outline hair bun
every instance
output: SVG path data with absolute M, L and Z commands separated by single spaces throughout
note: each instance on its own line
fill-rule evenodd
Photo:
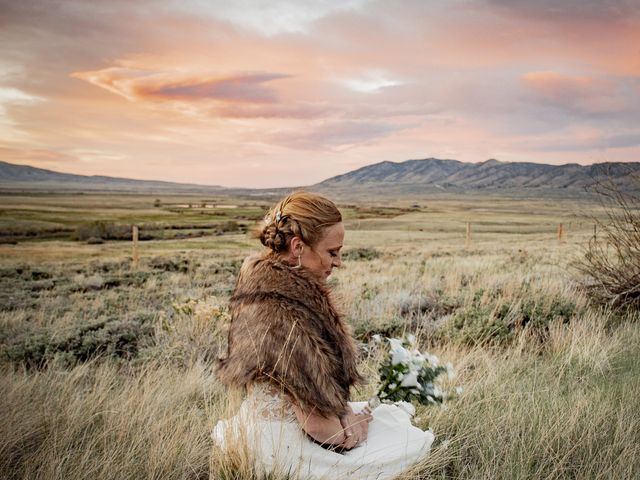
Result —
M 276 252 L 280 252 L 286 250 L 286 239 L 284 233 L 280 230 L 277 229 L 275 223 L 271 223 L 263 228 L 259 238 L 262 244 L 267 247 Z
M 297 191 L 289 195 L 276 204 L 266 215 L 264 219 L 265 225 L 261 227 L 257 226 L 254 232 L 264 246 L 278 253 L 287 252 L 292 238 L 297 237 L 312 248 L 322 237 L 324 229 L 342 221 L 341 213 L 333 202 L 319 194 L 301 191 Z

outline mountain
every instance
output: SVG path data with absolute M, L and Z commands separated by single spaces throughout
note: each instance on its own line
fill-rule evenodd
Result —
M 168 192 L 191 193 L 223 191 L 225 187 L 187 184 L 159 181 L 135 180 L 131 179 L 105 176 L 88 176 L 64 173 L 23 165 L 17 165 L 0 161 L 0 189 L 7 190 L 43 190 L 106 191 L 145 192 Z
M 458 161 L 431 158 L 422 160 L 408 160 L 400 163 L 387 161 L 363 167 L 305 188 L 336 196 L 341 199 L 369 197 L 413 197 L 425 194 L 447 193 L 474 193 L 503 194 L 516 197 L 544 195 L 578 196 L 583 195 L 586 188 L 598 181 L 610 180 L 625 191 L 640 192 L 640 163 L 603 163 L 584 166 L 576 164 L 554 165 L 531 163 L 508 163 L 491 159 L 481 163 L 466 163 Z M 268 198 L 281 196 L 294 188 L 253 189 L 245 188 L 230 188 L 158 181 L 148 181 L 102 176 L 87 176 L 62 173 L 34 167 L 0 162 L 0 190 L 11 191 L 110 191 L 150 193 L 213 193 L 258 196 Z
M 530 195 L 543 192 L 572 193 L 581 194 L 588 187 L 599 181 L 610 180 L 624 190 L 633 191 L 640 191 L 640 163 L 603 163 L 584 166 L 577 164 L 553 165 L 533 163 L 508 163 L 491 159 L 481 163 L 466 163 L 458 161 L 430 158 L 421 160 L 410 160 L 398 163 L 386 161 L 366 166 L 348 173 L 330 178 L 314 186 L 319 191 L 338 193 L 350 192 L 354 194 L 374 191 L 378 194 L 396 194 L 400 192 L 410 194 L 436 192 L 475 193 L 492 192 Z

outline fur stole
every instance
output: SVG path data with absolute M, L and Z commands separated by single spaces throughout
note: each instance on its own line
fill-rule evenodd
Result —
M 316 412 L 326 416 L 345 414 L 350 385 L 362 380 L 356 369 L 356 350 L 347 325 L 333 306 L 328 288 L 304 268 L 296 269 L 282 262 L 274 254 L 268 253 L 261 256 L 247 258 L 243 264 L 231 302 L 231 317 L 227 357 L 218 361 L 217 375 L 222 382 L 230 386 L 245 387 L 257 381 L 266 381 L 280 389 L 304 410 Z

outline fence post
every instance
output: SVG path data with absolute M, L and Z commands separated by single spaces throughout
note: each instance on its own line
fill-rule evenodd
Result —
M 593 241 L 596 241 L 597 233 L 597 225 L 598 224 L 594 223 L 593 228 Z
M 467 250 L 470 246 L 471 242 L 471 224 L 472 223 L 468 222 L 466 224 L 466 234 L 465 247 Z
M 138 244 L 139 234 L 139 230 L 137 225 L 132 225 L 132 239 L 133 245 L 132 264 L 133 268 L 137 268 L 139 265 L 139 251 Z
M 564 233 L 563 225 L 561 222 L 558 226 L 558 231 L 557 229 L 558 237 L 558 241 L 561 242 L 562 242 Z

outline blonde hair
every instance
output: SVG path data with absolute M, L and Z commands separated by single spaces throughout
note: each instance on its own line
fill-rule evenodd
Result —
M 323 230 L 342 221 L 342 215 L 334 203 L 320 194 L 302 191 L 298 191 L 289 195 L 277 203 L 268 213 L 265 218 L 265 226 L 258 231 L 258 236 L 262 244 L 276 252 L 285 252 L 289 249 L 290 240 L 297 235 L 304 243 L 312 247 L 323 237 Z

